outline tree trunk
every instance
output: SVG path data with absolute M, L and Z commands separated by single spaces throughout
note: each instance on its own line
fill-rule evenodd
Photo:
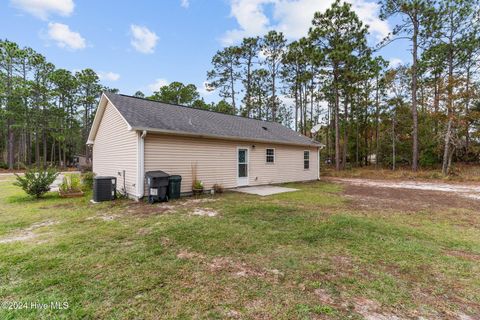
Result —
M 445 134 L 444 145 L 444 152 L 442 166 L 442 172 L 445 177 L 448 173 L 449 163 L 449 150 L 451 142 L 451 135 L 453 123 L 453 61 L 453 36 L 450 32 L 449 42 L 448 55 L 448 73 L 447 96 L 447 115 L 448 121 L 446 130 Z
M 416 172 L 418 169 L 418 160 L 419 156 L 418 143 L 418 123 L 417 100 L 417 64 L 418 56 L 417 58 L 418 40 L 419 24 L 416 15 L 413 20 L 413 34 L 412 41 L 413 49 L 412 54 L 413 58 L 412 71 L 412 116 L 413 120 L 412 145 L 412 170 Z
M 233 111 L 234 109 L 236 113 L 237 112 L 235 100 L 235 96 L 234 83 L 235 82 L 234 75 L 234 68 L 232 64 L 230 66 L 230 81 L 231 91 L 232 103 Z
M 392 130 L 392 170 L 395 171 L 396 169 L 396 112 L 395 110 L 393 115 Z
M 343 138 L 343 147 L 342 164 L 342 168 L 345 169 L 346 167 L 347 158 L 348 146 L 348 102 L 349 104 L 348 94 L 345 94 L 344 109 L 344 117 Z
M 7 155 L 8 161 L 8 167 L 11 171 L 12 170 L 14 165 L 15 160 L 14 155 L 14 146 L 15 140 L 14 131 L 12 123 L 13 122 L 9 119 L 7 122 L 8 140 L 8 157 Z
M 335 106 L 334 104 L 335 112 L 335 119 L 334 117 L 335 125 L 335 167 L 338 172 L 340 169 L 340 140 L 339 119 L 339 102 L 338 81 L 338 75 L 337 73 L 338 71 L 336 66 L 334 66 L 334 80 L 335 94 L 334 92 L 335 98 Z
M 43 155 L 43 159 L 42 164 L 45 168 L 46 167 L 47 161 L 47 136 L 45 128 L 42 131 L 42 137 Z
M 469 152 L 470 146 L 470 136 L 469 132 L 470 126 L 470 111 L 469 107 L 470 101 L 470 62 L 469 60 L 469 65 L 467 66 L 466 87 L 466 91 L 465 112 L 466 119 L 465 124 L 465 139 L 466 137 L 465 146 L 465 154 L 467 161 L 468 159 Z
M 450 114 L 448 117 L 447 129 L 446 130 L 444 142 L 444 151 L 442 167 L 442 174 L 446 176 L 448 173 L 448 160 L 449 156 L 450 138 L 452 126 L 452 120 Z
M 435 117 L 434 122 L 434 132 L 436 136 L 438 133 L 438 118 L 437 120 L 439 110 L 440 94 L 440 83 L 439 79 L 440 77 L 441 76 L 436 73 L 434 77 L 434 96 L 433 100 L 434 116 Z
M 380 158 L 379 155 L 379 114 L 380 110 L 379 95 L 379 85 L 378 74 L 376 77 L 376 100 L 375 121 L 375 166 L 376 170 L 378 167 L 378 163 Z

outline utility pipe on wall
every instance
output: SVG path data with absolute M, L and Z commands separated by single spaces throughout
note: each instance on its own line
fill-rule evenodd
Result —
M 139 133 L 138 148 L 138 153 L 137 157 L 138 161 L 137 180 L 137 198 L 139 199 L 143 197 L 144 195 L 144 180 L 145 172 L 144 163 L 145 165 L 144 158 L 144 150 L 145 138 L 147 134 L 147 130 L 143 130 L 140 136 L 140 134 Z

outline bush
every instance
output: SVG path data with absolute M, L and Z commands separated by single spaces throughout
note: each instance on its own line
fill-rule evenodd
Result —
M 87 191 L 93 189 L 93 185 L 95 174 L 92 172 L 86 172 L 81 175 L 82 185 L 82 189 Z
M 0 162 L 0 169 L 8 169 L 8 164 L 4 162 Z
M 62 183 L 60 184 L 59 189 L 62 193 L 71 193 L 80 192 L 81 190 L 81 185 L 80 176 L 77 174 L 66 174 L 63 179 Z
M 45 169 L 41 168 L 30 168 L 25 172 L 24 176 L 22 176 L 15 174 L 17 180 L 14 185 L 21 187 L 27 194 L 39 198 L 47 192 L 50 191 L 50 186 L 55 180 L 59 174 L 55 168 L 49 168 Z

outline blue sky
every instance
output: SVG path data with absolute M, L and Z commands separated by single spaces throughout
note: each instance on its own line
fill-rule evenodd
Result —
M 196 84 L 206 101 L 217 100 L 216 94 L 208 93 L 203 88 L 211 58 L 223 46 L 237 43 L 245 36 L 262 35 L 273 28 L 284 32 L 290 40 L 305 34 L 314 11 L 323 11 L 331 4 L 332 0 L 164 0 L 160 1 L 64 0 L 5 0 L 0 2 L 0 37 L 30 47 L 44 55 L 59 68 L 65 68 L 73 71 L 90 67 L 100 74 L 104 85 L 120 89 L 121 93 L 132 94 L 139 89 L 149 95 L 159 85 L 174 81 Z M 362 20 L 371 26 L 371 43 L 375 42 L 391 30 L 393 22 L 380 21 L 377 16 L 378 5 L 373 1 L 363 0 L 350 0 Z M 394 43 L 381 52 L 384 57 L 395 62 L 410 60 L 408 46 L 404 43 Z

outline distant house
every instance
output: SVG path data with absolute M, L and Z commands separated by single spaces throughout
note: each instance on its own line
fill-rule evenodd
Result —
M 322 145 L 280 124 L 238 116 L 153 101 L 129 96 L 110 93 L 104 93 L 101 98 L 88 139 L 88 144 L 93 146 L 93 171 L 98 175 L 112 175 L 118 177 L 118 186 L 121 190 L 124 184 L 128 195 L 138 199 L 145 195 L 145 171 L 159 170 L 183 176 L 181 193 L 191 193 L 192 179 L 192 164 L 197 170 L 197 179 L 202 181 L 206 190 L 211 189 L 215 183 L 227 188 L 319 179 L 319 150 Z

